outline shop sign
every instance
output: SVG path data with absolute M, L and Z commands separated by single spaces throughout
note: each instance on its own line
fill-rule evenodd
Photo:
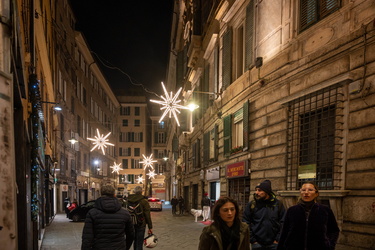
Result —
M 68 190 L 68 185 L 64 184 L 61 184 L 60 187 L 63 192 L 67 192 Z
M 230 178 L 241 177 L 245 176 L 246 171 L 246 166 L 245 161 L 241 161 L 243 162 L 239 162 L 232 164 L 230 164 L 226 166 L 226 174 L 227 178 Z
M 154 188 L 164 188 L 164 183 L 154 183 L 153 181 L 152 186 Z

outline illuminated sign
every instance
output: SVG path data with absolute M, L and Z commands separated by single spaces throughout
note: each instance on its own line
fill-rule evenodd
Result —
M 243 162 L 233 163 L 235 164 L 230 164 L 226 166 L 226 174 L 227 178 L 241 177 L 245 176 L 246 170 L 246 166 L 245 161 L 241 161 Z

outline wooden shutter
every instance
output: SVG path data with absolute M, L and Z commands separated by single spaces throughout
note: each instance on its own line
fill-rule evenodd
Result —
M 309 27 L 312 24 L 318 21 L 318 1 L 305 0 L 301 0 L 300 3 L 300 31 L 302 31 Z
M 210 132 L 208 132 L 204 134 L 203 141 L 203 160 L 206 165 L 209 161 L 210 145 Z
M 246 9 L 245 34 L 245 54 L 246 52 L 245 59 L 245 65 L 246 69 L 250 69 L 253 64 L 253 46 L 254 26 L 254 2 L 255 1 L 251 0 Z
M 214 133 L 214 158 L 215 156 L 214 160 L 217 161 L 218 159 L 218 125 L 215 125 L 213 133 Z
M 232 119 L 231 115 L 229 115 L 223 118 L 224 119 L 223 124 L 224 122 L 224 138 L 223 136 L 224 142 L 224 156 L 228 156 L 230 152 L 231 148 L 231 119 Z
M 184 72 L 184 51 L 180 51 L 179 53 L 178 51 L 177 58 L 176 75 L 176 84 L 177 88 L 178 88 L 183 86 Z
M 243 146 L 244 150 L 248 150 L 249 146 L 249 103 L 247 100 L 243 105 Z
M 223 89 L 225 89 L 231 84 L 232 78 L 232 31 L 230 28 L 223 36 L 223 41 L 222 70 L 222 75 Z

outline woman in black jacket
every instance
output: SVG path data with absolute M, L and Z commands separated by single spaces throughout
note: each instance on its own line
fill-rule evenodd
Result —
M 315 184 L 308 182 L 303 184 L 300 190 L 301 196 L 297 205 L 291 207 L 287 210 L 278 247 L 277 250 L 331 250 L 335 249 L 336 244 L 339 234 L 339 229 L 334 214 L 330 208 L 316 202 L 319 192 Z
M 134 239 L 134 229 L 130 215 L 128 211 L 122 208 L 117 198 L 115 198 L 115 188 L 109 184 L 102 187 L 101 192 L 102 197 L 98 198 L 95 203 L 95 206 L 87 213 L 82 235 L 82 245 L 81 249 L 106 249 L 117 250 L 130 249 L 131 246 Z

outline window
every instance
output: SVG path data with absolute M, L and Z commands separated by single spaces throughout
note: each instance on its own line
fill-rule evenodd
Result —
M 140 125 L 140 120 L 136 119 L 135 121 L 134 119 L 134 125 L 135 127 L 139 127 Z
M 140 114 L 140 107 L 135 107 L 135 116 L 139 116 Z
M 160 129 L 164 129 L 165 127 L 165 122 L 164 121 L 160 121 L 162 122 L 158 123 L 158 128 Z
M 123 119 L 122 122 L 122 126 L 127 127 L 128 125 L 128 120 L 127 119 Z
M 142 164 L 141 166 L 140 161 L 142 160 L 138 159 L 132 159 L 131 161 L 132 163 L 131 168 L 133 169 L 137 169 L 142 168 Z
M 248 149 L 249 137 L 248 115 L 249 111 L 249 103 L 245 102 L 242 108 L 236 111 L 234 114 L 224 117 L 224 155 L 228 156 Z
M 300 0 L 300 21 L 299 26 L 300 32 L 301 32 L 307 29 L 311 26 L 324 18 L 339 9 L 340 5 L 340 0 Z
M 140 156 L 140 148 L 134 148 L 134 156 Z
M 122 159 L 122 168 L 124 169 L 128 169 L 128 159 Z
M 139 133 L 135 132 L 134 135 L 134 142 L 143 142 L 143 132 L 137 132 Z
M 217 145 L 218 141 L 217 134 L 217 126 L 215 126 L 215 128 L 208 132 L 204 134 L 204 138 L 203 143 L 204 144 L 203 153 L 204 162 L 206 163 L 210 161 L 213 161 L 217 160 Z
M 157 143 L 165 143 L 165 132 L 157 132 Z
M 128 148 L 120 148 L 120 153 L 119 151 L 120 155 L 121 156 L 131 156 L 131 149 L 130 147 Z
M 130 114 L 130 107 L 121 107 L 121 112 L 120 110 L 121 115 L 129 116 Z
M 235 33 L 235 37 L 234 50 L 235 48 L 234 55 L 235 53 L 234 67 L 235 79 L 239 78 L 244 72 L 244 50 L 245 52 L 244 44 L 245 46 L 244 37 L 244 27 L 242 23 L 240 26 L 236 28 Z
M 339 185 L 342 162 L 342 150 L 343 105 L 341 101 L 343 96 L 342 89 L 332 86 L 327 88 L 297 99 L 289 103 L 289 116 L 288 137 L 292 139 L 288 141 L 288 164 L 287 169 L 288 181 L 287 186 L 290 190 L 299 188 L 304 181 L 314 181 L 320 189 L 333 189 Z
M 234 126 L 232 138 L 233 138 L 232 143 L 233 146 L 236 147 L 243 147 L 243 109 L 240 109 L 234 114 L 234 118 L 233 122 Z

